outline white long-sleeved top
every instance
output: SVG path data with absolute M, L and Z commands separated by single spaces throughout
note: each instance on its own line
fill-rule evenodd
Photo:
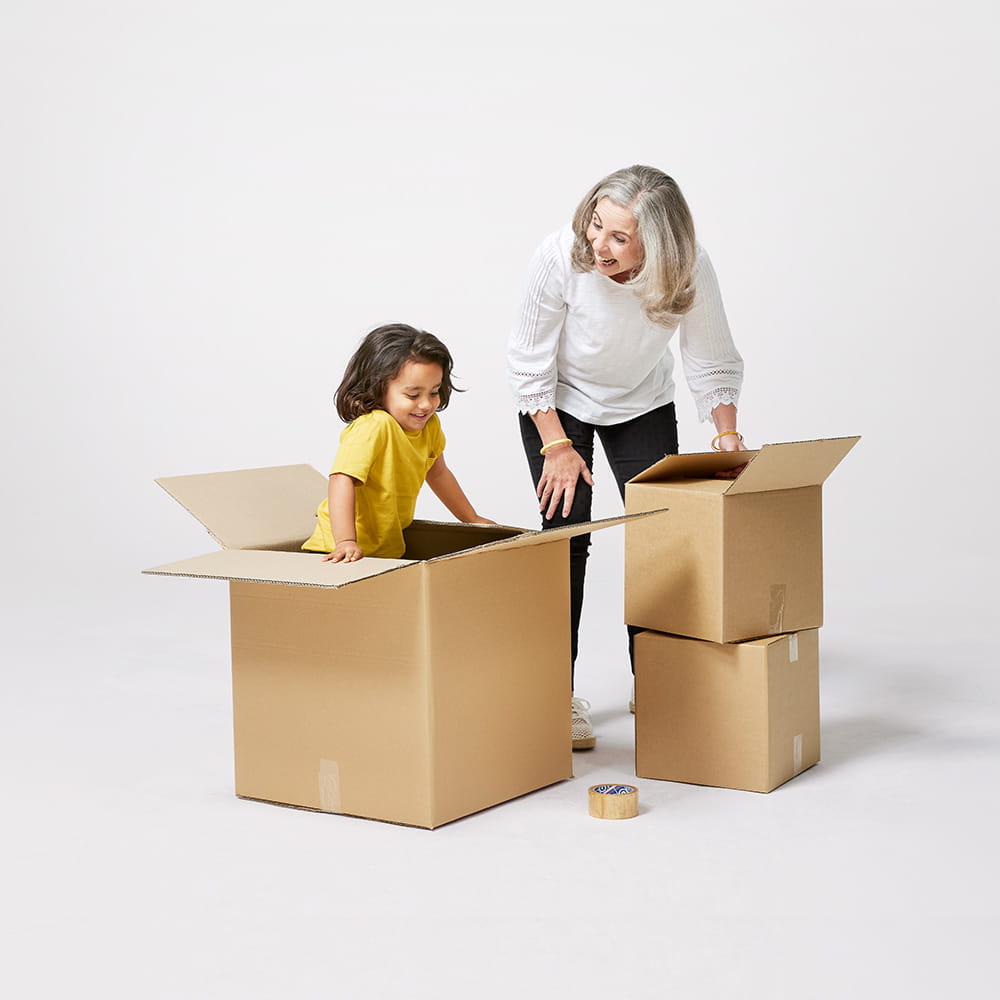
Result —
M 674 358 L 670 343 L 677 330 L 684 374 L 696 403 L 699 419 L 705 421 L 716 404 L 738 402 L 744 363 L 733 342 L 715 274 L 707 254 L 699 246 L 694 270 L 695 300 L 693 307 L 670 328 L 647 320 L 635 290 L 597 272 L 577 272 L 571 267 L 572 228 L 568 225 L 546 238 L 533 256 L 517 324 L 512 331 L 508 349 L 509 378 L 520 412 L 529 414 L 555 406 L 585 422 L 603 427 L 631 419 L 674 400 Z

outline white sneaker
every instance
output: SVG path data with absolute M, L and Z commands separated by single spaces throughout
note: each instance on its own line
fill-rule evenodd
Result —
M 630 713 L 635 714 L 635 681 L 633 680 L 632 688 L 631 693 L 628 704 L 628 708 Z
M 590 703 L 581 698 L 573 697 L 571 702 L 572 722 L 572 748 L 575 751 L 595 748 L 596 742 L 592 725 L 589 717 Z

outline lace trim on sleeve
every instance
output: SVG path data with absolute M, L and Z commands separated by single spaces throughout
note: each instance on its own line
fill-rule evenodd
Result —
M 718 405 L 737 404 L 739 396 L 739 390 L 729 387 L 718 387 L 710 391 L 698 401 L 697 407 L 699 420 L 703 422 L 710 419 L 712 410 Z
M 691 380 L 692 384 L 697 384 L 704 381 L 712 381 L 720 379 L 737 380 L 741 379 L 743 373 L 741 368 L 733 368 L 717 367 L 701 371 L 691 376 Z
M 552 384 L 535 392 L 527 391 L 519 391 L 515 393 L 518 408 L 521 413 L 529 414 L 542 410 L 555 408 L 555 386 Z M 541 371 L 531 371 L 511 368 L 510 373 L 512 379 L 536 385 L 549 380 L 554 384 L 555 378 L 555 369 L 551 368 Z
M 555 408 L 555 390 L 547 390 L 543 392 L 519 394 L 517 398 L 519 413 L 531 414 L 536 412 Z

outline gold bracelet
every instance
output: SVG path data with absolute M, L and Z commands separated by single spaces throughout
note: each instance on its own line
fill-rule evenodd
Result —
M 558 445 L 565 444 L 572 445 L 572 440 L 568 438 L 563 438 L 552 441 L 542 446 L 539 453 L 541 456 L 545 456 L 548 450 Z
M 723 437 L 728 435 L 735 434 L 739 437 L 741 443 L 743 443 L 743 435 L 739 432 L 735 430 L 729 430 L 718 433 L 712 440 L 711 445 L 713 450 L 718 451 L 722 450 L 716 446 L 718 441 Z

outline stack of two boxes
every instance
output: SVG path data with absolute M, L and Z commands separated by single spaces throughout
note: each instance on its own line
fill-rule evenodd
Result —
M 820 760 L 818 633 L 823 617 L 821 486 L 859 438 L 848 438 L 766 445 L 757 452 L 671 455 L 633 479 L 626 487 L 626 512 L 631 513 L 669 508 L 667 517 L 635 521 L 626 526 L 625 613 L 628 624 L 646 629 L 635 638 L 637 776 L 764 792 L 776 788 Z M 735 479 L 723 477 L 746 461 L 746 467 Z

